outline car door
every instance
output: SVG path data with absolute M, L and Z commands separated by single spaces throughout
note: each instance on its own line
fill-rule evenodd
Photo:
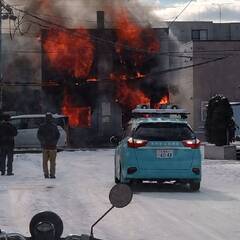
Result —
M 31 146 L 31 135 L 32 135 L 29 130 L 28 127 L 29 122 L 29 118 L 13 118 L 9 121 L 17 128 L 18 133 L 16 137 L 15 138 L 15 147 L 18 148 L 22 148 L 29 147 L 30 144 Z
M 44 117 L 33 117 L 28 119 L 28 129 L 25 130 L 25 133 L 28 138 L 28 140 L 26 140 L 26 144 L 30 147 L 35 148 L 40 148 L 41 146 L 39 139 L 38 141 L 37 133 L 40 126 L 40 125 L 44 123 L 45 119 Z
M 120 167 L 123 169 L 127 164 L 130 156 L 131 157 L 131 161 L 132 160 L 136 159 L 134 153 L 134 157 L 133 154 L 132 156 L 133 152 L 130 148 L 129 150 L 127 143 L 128 139 L 132 134 L 132 125 L 133 124 L 129 123 L 125 130 L 116 150 L 116 160 L 117 166 L 116 166 L 119 171 Z
M 60 148 L 66 147 L 69 141 L 68 136 L 68 118 L 66 117 L 62 117 L 62 116 L 60 117 L 54 117 L 54 121 L 58 128 L 60 135 L 60 137 L 57 144 L 57 147 Z

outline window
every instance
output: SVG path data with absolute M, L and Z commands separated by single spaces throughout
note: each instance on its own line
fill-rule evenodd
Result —
M 31 118 L 29 119 L 28 128 L 31 129 L 39 128 L 40 125 L 44 123 L 45 119 L 46 118 Z
M 66 129 L 68 125 L 68 118 L 66 117 L 57 117 L 59 118 L 54 118 L 54 121 L 56 125 L 62 127 L 64 129 Z
M 192 30 L 192 40 L 208 40 L 208 30 L 207 30 L 201 29 L 203 30 Z
M 188 126 L 187 124 L 171 123 L 144 123 L 139 126 L 136 130 L 134 134 L 134 138 L 139 139 L 151 141 L 178 141 L 194 139 L 195 137 L 194 133 L 192 131 Z
M 20 129 L 21 123 L 21 119 L 12 119 L 11 118 L 10 123 L 16 127 L 18 129 Z

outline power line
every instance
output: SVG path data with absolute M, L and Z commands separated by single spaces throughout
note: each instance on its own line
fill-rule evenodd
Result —
M 150 77 L 150 78 L 156 75 L 166 74 L 166 73 L 178 71 L 196 67 L 199 66 L 205 65 L 211 63 L 221 61 L 231 56 L 224 56 L 226 57 L 221 57 L 198 63 L 194 64 L 187 65 L 182 67 L 170 68 L 170 69 L 153 72 L 149 74 L 145 75 L 145 77 L 143 78 Z M 6 82 L 1 85 L 11 87 L 20 86 L 43 86 L 50 87 L 57 86 L 61 86 L 61 84 L 57 82 L 47 82 L 43 83 L 31 82 L 18 82 L 6 83 Z M 86 81 L 85 83 L 82 84 L 86 84 Z M 138 79 L 137 77 L 136 79 Z
M 194 0 L 190 0 L 187 4 L 181 11 L 173 20 L 169 25 L 168 27 L 170 27 L 182 14 L 189 6 L 192 2 Z
M 158 71 L 148 74 L 149 75 L 146 75 L 152 77 L 150 76 L 165 74 L 171 72 L 182 70 L 190 68 L 194 68 L 195 67 L 204 65 L 215 62 L 221 61 L 228 58 L 229 57 L 231 56 L 223 56 L 225 57 L 221 57 L 217 58 L 202 62 L 198 63 L 185 66 L 175 68 L 171 68 L 166 70 Z
M 77 36 L 90 36 L 91 38 L 91 40 L 93 40 L 97 41 L 111 44 L 114 48 L 116 46 L 116 42 L 112 41 L 108 39 L 104 39 L 93 35 L 88 33 L 86 34 L 77 32 L 73 32 L 73 31 L 60 24 L 56 23 L 53 22 L 40 17 L 25 10 L 20 9 L 13 6 L 12 7 L 13 9 L 29 16 L 37 20 L 54 27 L 59 28 L 62 30 L 66 31 L 71 34 Z M 117 43 L 118 45 L 128 50 L 130 50 L 141 53 L 152 54 L 158 54 L 145 49 L 139 48 L 133 48 L 128 45 L 123 44 L 121 43 Z M 35 24 L 42 25 L 39 23 L 35 22 Z M 44 27 L 46 27 L 45 25 Z

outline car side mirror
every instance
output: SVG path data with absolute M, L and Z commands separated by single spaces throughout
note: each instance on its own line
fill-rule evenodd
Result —
M 116 136 L 112 136 L 110 139 L 110 143 L 114 145 L 117 145 L 120 141 L 121 139 L 120 138 Z
M 84 236 L 86 240 L 94 240 L 93 229 L 97 224 L 100 221 L 113 209 L 116 208 L 123 208 L 127 206 L 132 201 L 133 193 L 131 189 L 128 185 L 124 184 L 118 184 L 114 186 L 113 186 L 109 194 L 109 198 L 110 202 L 112 205 L 112 207 L 101 216 L 91 227 L 91 229 L 90 236 Z M 97 238 L 96 240 L 98 240 Z M 87 238 L 88 237 L 90 238 Z
M 116 184 L 111 190 L 109 194 L 109 199 L 113 207 L 118 208 L 123 208 L 130 204 L 130 201 L 131 203 L 133 197 L 133 193 L 131 189 L 128 185 L 124 184 Z

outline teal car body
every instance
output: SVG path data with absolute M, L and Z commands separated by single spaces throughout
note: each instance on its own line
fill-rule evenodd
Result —
M 200 189 L 201 175 L 201 160 L 200 141 L 196 138 L 194 133 L 185 119 L 172 119 L 169 117 L 151 117 L 149 118 L 139 118 L 131 120 L 124 134 L 115 151 L 115 182 L 128 183 L 135 181 L 157 181 L 161 182 L 168 181 L 175 181 L 183 183 L 189 183 L 192 190 L 196 191 Z

